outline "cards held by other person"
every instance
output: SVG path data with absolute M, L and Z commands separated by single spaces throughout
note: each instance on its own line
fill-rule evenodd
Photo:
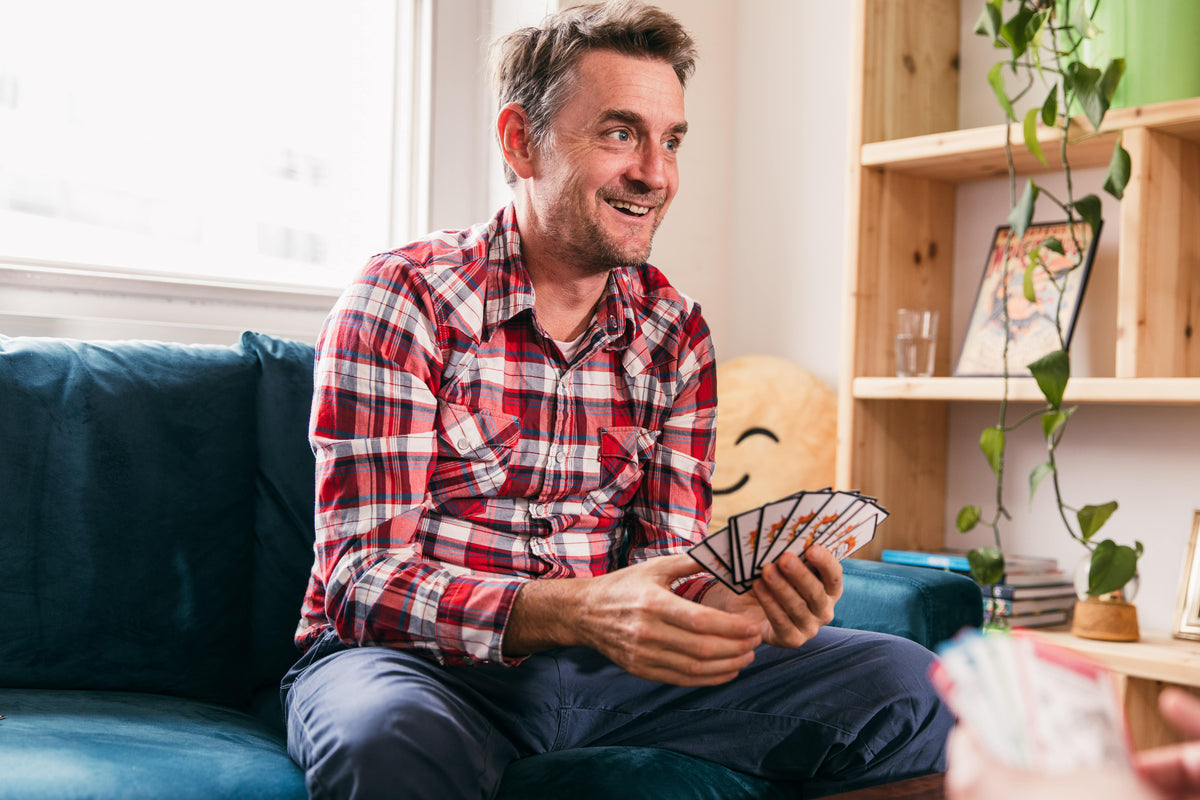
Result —
M 1051 773 L 1066 773 L 1097 766 L 1130 764 L 1132 750 L 1117 678 L 1112 673 L 1081 655 L 1049 643 L 1028 632 L 982 634 L 977 631 L 965 631 L 941 647 L 930 676 L 934 686 L 981 745 L 997 760 L 1015 768 Z
M 737 594 L 744 593 L 761 574 L 762 568 L 790 551 L 803 559 L 810 548 L 817 545 L 825 546 L 839 561 L 860 549 L 873 539 L 878 525 L 887 518 L 888 512 L 873 499 L 854 491 L 838 491 L 827 488 L 816 491 L 802 491 L 732 516 L 727 525 L 704 539 L 689 551 L 692 558 Z

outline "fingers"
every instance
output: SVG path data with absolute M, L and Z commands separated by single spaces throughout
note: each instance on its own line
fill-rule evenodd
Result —
M 754 585 L 754 593 L 772 629 L 771 643 L 783 647 L 797 647 L 815 636 L 821 627 L 833 619 L 834 604 L 841 593 L 841 566 L 826 549 L 818 547 L 811 549 L 813 570 L 793 554 L 785 554 L 774 564 L 764 567 L 761 579 Z
M 1190 739 L 1200 739 L 1200 699 L 1179 688 L 1170 687 L 1163 690 L 1159 697 L 1159 706 L 1165 720 L 1185 736 Z

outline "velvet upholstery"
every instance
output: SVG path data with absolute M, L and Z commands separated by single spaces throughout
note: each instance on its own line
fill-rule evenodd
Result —
M 0 798 L 305 797 L 302 774 L 285 755 L 277 688 L 280 677 L 297 656 L 291 640 L 312 557 L 314 462 L 306 437 L 312 389 L 313 347 L 249 332 L 231 347 L 0 337 L 0 592 L 7 636 L 0 637 L 0 757 Z M 637 748 L 589 748 L 527 758 L 509 767 L 499 793 L 504 798 L 572 797 L 761 798 L 792 796 L 786 788 L 673 753 Z M 847 561 L 845 587 L 834 624 L 897 633 L 932 647 L 964 624 L 978 624 L 982 609 L 976 586 L 964 577 L 910 567 Z
M 232 704 L 245 703 L 251 691 L 244 672 L 227 669 L 249 646 L 249 630 L 243 621 L 250 602 L 250 551 L 253 521 L 254 424 L 255 377 L 249 356 L 227 347 L 192 347 L 146 343 L 113 344 L 0 337 L 0 568 L 0 604 L 7 626 L 0 640 L 0 686 L 153 691 Z
M 965 626 L 978 627 L 982 624 L 983 607 L 978 586 L 969 578 L 946 571 L 850 558 L 843 562 L 843 596 L 836 605 L 833 625 L 891 634 L 915 641 L 931 650 Z
M 0 800 L 69 800 L 73 798 L 141 797 L 180 800 L 211 798 L 237 798 L 241 800 L 300 800 L 307 796 L 301 771 L 293 765 L 279 737 L 252 718 L 222 706 L 183 699 L 147 694 L 108 691 L 63 691 L 0 689 L 0 711 L 7 716 L 0 723 Z

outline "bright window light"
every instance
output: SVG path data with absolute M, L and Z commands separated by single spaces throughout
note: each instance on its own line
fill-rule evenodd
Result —
M 209 2 L 0 0 L 0 260 L 200 277 L 209 280 L 334 287 L 343 285 L 369 257 L 408 235 L 394 223 L 406 217 L 394 198 L 395 154 L 403 151 L 395 124 L 406 115 L 396 105 L 412 94 L 413 0 L 213 0 Z

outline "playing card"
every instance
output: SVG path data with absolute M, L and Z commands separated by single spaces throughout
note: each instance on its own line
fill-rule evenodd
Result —
M 834 493 L 830 488 L 813 492 L 803 492 L 796 505 L 785 522 L 764 553 L 757 559 L 756 574 L 760 573 L 762 566 L 777 559 L 793 541 L 795 541 L 813 520 L 824 505 L 832 498 Z
M 844 492 L 835 492 L 831 498 L 821 507 L 817 514 L 779 554 L 783 552 L 792 552 L 799 556 L 803 556 L 804 552 L 815 543 L 820 543 L 825 533 L 841 519 L 852 506 L 862 503 L 864 499 L 856 493 Z
M 738 583 L 748 583 L 752 579 L 753 557 L 758 541 L 762 511 L 761 506 L 735 515 L 729 519 L 733 556 L 734 560 L 732 564 L 734 577 Z
M 770 544 L 779 533 L 791 512 L 799 500 L 802 493 L 798 493 L 762 506 L 756 529 L 753 535 L 742 541 L 743 565 L 747 568 L 745 580 L 751 580 L 758 577 L 760 573 L 759 563 Z
M 997 760 L 1015 767 L 1051 773 L 1066 773 L 1104 764 L 1130 764 L 1131 746 L 1115 677 L 1104 668 L 1071 651 L 1050 644 L 1022 631 L 1008 634 L 965 632 L 941 647 L 929 677 L 963 724 L 969 727 Z
M 688 552 L 690 556 L 725 585 L 736 593 L 747 591 L 745 587 L 734 580 L 730 568 L 715 554 L 707 539 L 692 547 Z M 727 528 L 723 528 L 717 533 L 722 535 L 723 541 L 728 541 L 729 532 Z
M 860 508 L 852 518 L 839 527 L 835 533 L 826 536 L 823 544 L 840 562 L 870 542 L 874 537 L 877 526 L 888 516 L 886 511 L 874 505 L 867 505 Z

